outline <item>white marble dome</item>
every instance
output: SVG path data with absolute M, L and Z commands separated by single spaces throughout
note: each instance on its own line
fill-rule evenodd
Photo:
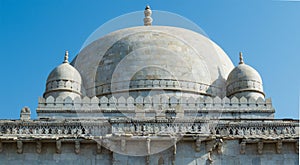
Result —
M 226 93 L 225 87 L 226 83 L 226 78 L 231 70 L 233 69 L 233 65 L 231 61 L 224 51 L 216 44 L 208 38 L 198 33 L 183 28 L 164 26 L 141 26 L 123 29 L 111 33 L 93 42 L 81 51 L 74 60 L 72 64 L 80 73 L 82 77 L 87 96 L 91 97 L 96 96 L 106 96 L 114 94 L 129 95 L 143 95 L 167 93 L 170 94 L 197 95 L 203 95 L 224 97 Z
M 77 96 L 81 97 L 81 87 L 82 81 L 80 73 L 71 65 L 69 63 L 67 57 L 68 59 L 68 54 L 66 51 L 65 61 L 54 69 L 52 70 L 47 79 L 46 88 L 46 92 L 45 90 L 44 97 L 47 98 L 48 96 L 52 96 L 55 98 L 59 96 L 63 97 L 67 97 L 68 96 L 72 98 L 76 97 Z
M 238 98 L 245 97 L 245 98 L 249 98 L 251 97 L 256 99 L 260 97 L 264 99 L 265 93 L 264 95 L 262 81 L 260 74 L 252 67 L 244 63 L 241 53 L 240 55 L 240 60 L 241 60 L 238 66 L 233 69 L 230 73 L 227 79 L 226 85 L 227 95 L 228 97 L 232 97 L 234 96 Z

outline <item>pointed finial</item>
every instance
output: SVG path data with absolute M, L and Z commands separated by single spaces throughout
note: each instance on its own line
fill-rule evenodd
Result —
M 242 52 L 239 53 L 239 57 L 240 61 L 239 64 L 244 64 L 244 62 Z
M 69 56 L 68 51 L 65 51 L 64 62 L 62 63 L 69 63 L 68 58 L 68 54 Z
M 144 13 L 145 16 L 144 21 L 144 25 L 147 26 L 151 26 L 152 24 L 153 19 L 151 17 L 152 12 L 150 7 L 148 4 L 145 8 Z

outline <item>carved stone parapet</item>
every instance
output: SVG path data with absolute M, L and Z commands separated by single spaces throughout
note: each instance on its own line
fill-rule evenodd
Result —
M 262 143 L 261 141 L 257 143 L 257 148 L 258 154 L 262 154 L 263 152 L 263 141 Z
M 282 152 L 282 141 L 278 141 L 276 144 L 276 153 L 281 154 Z
M 17 153 L 19 154 L 23 153 L 23 142 L 21 141 L 17 141 Z
M 257 99 L 257 100 L 241 98 L 239 99 L 235 97 L 231 98 L 223 97 L 225 98 L 213 97 L 204 97 L 194 98 L 180 97 L 180 98 L 173 96 L 169 97 L 155 96 L 151 96 L 144 97 L 140 96 L 136 98 L 130 97 L 125 98 L 125 97 L 116 98 L 112 96 L 110 98 L 103 96 L 100 98 L 95 97 L 91 98 L 85 97 L 82 99 L 77 97 L 73 99 L 69 98 L 70 97 L 64 98 L 60 97 L 56 98 L 50 96 L 46 98 L 40 98 L 37 112 L 39 117 L 51 118 L 57 116 L 63 112 L 75 115 L 79 113 L 88 114 L 92 115 L 99 112 L 112 113 L 118 113 L 126 111 L 131 114 L 136 114 L 136 117 L 144 117 L 146 116 L 143 110 L 147 109 L 148 110 L 153 109 L 157 110 L 154 116 L 158 114 L 157 118 L 164 118 L 164 114 L 162 110 L 176 111 L 178 117 L 187 115 L 191 113 L 197 113 L 205 115 L 210 112 L 227 114 L 232 113 L 248 112 L 263 113 L 271 115 L 274 113 L 274 109 L 270 100 Z M 208 93 L 204 88 L 200 88 L 205 91 L 198 91 L 201 92 Z M 217 110 L 222 104 L 222 111 Z M 118 109 L 118 112 L 110 110 L 112 109 Z M 71 109 L 76 109 L 76 111 L 68 111 Z M 112 86 L 108 86 L 109 89 Z M 181 86 L 179 90 L 182 90 Z M 201 111 L 197 110 L 201 109 Z
M 74 150 L 76 154 L 79 154 L 80 152 L 80 143 L 77 139 L 77 141 L 75 141 L 75 150 Z
M 57 154 L 61 154 L 61 140 L 57 140 L 56 143 L 56 152 Z
M 42 142 L 41 141 L 37 141 L 36 144 L 36 151 L 39 155 L 42 151 Z

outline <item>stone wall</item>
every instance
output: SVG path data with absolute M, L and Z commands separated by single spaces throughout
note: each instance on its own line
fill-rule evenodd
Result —
M 79 164 L 92 165 L 107 165 L 111 164 L 116 165 L 135 165 L 146 164 L 155 165 L 162 164 L 167 165 L 172 164 L 183 165 L 187 164 L 192 165 L 221 164 L 227 164 L 260 165 L 264 164 L 280 165 L 284 164 L 293 165 L 299 165 L 299 156 L 297 152 L 297 147 L 298 143 L 290 142 L 283 142 L 279 153 L 275 142 L 267 142 L 263 143 L 263 147 L 260 153 L 258 150 L 258 143 L 251 143 L 249 140 L 246 144 L 245 150 L 241 152 L 241 140 L 223 140 L 221 150 L 213 148 L 214 140 L 201 142 L 200 148 L 196 149 L 197 147 L 193 141 L 180 140 L 176 146 L 176 153 L 173 146 L 159 153 L 155 153 L 149 156 L 131 156 L 115 153 L 103 148 L 99 151 L 95 142 L 89 143 L 81 143 L 79 152 L 75 153 L 75 147 L 74 142 L 65 142 L 61 143 L 61 149 L 59 153 L 57 150 L 56 144 L 51 142 L 43 142 L 41 152 L 37 154 L 36 146 L 36 142 L 23 142 L 23 151 L 18 153 L 17 143 L 2 143 L 2 151 L 0 154 L 0 164 L 29 164 L 33 165 L 48 164 L 54 164 L 75 165 Z

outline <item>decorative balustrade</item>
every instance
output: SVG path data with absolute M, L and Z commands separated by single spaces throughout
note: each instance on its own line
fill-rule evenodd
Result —
M 111 127 L 104 124 L 97 124 L 93 123 L 91 126 L 91 124 L 75 123 L 64 124 L 60 123 L 54 123 L 46 125 L 45 126 L 43 122 L 28 122 L 24 124 L 16 123 L 1 123 L 0 126 L 0 135 L 38 135 L 42 136 L 63 135 L 61 136 L 69 135 L 73 136 L 88 135 L 103 135 L 107 134 L 111 132 Z
M 198 134 L 226 136 L 246 136 L 250 137 L 261 136 L 268 136 L 275 137 L 295 135 L 297 134 L 296 128 L 297 124 L 293 123 L 294 124 L 260 124 L 259 126 L 254 124 L 240 125 L 234 125 L 236 124 L 229 125 L 212 122 L 198 123 L 194 123 L 189 123 L 140 123 L 142 124 L 136 123 L 118 123 L 112 125 L 112 133 L 137 134 L 168 134 L 172 135 L 177 134 Z
M 84 121 L 71 122 L 67 124 L 65 123 L 54 123 L 45 125 L 45 123 L 41 122 L 28 121 L 28 122 L 22 124 L 13 122 L 14 121 L 0 123 L 0 136 L 4 137 L 13 135 L 16 136 L 27 136 L 31 137 L 32 135 L 45 136 L 50 137 L 54 135 L 59 136 L 79 136 L 83 137 L 96 136 L 105 136 L 111 134 L 120 134 L 145 135 L 149 134 L 156 135 L 194 135 L 214 136 L 251 137 L 273 137 L 280 138 L 298 136 L 299 123 L 297 121 L 291 122 L 276 121 L 264 123 L 247 123 L 242 124 L 238 122 L 233 122 L 230 124 L 215 120 L 216 121 L 189 122 L 185 121 L 167 122 L 162 122 L 152 121 L 148 122 L 144 121 L 126 122 L 108 122 L 104 123 L 91 121 L 90 122 Z

